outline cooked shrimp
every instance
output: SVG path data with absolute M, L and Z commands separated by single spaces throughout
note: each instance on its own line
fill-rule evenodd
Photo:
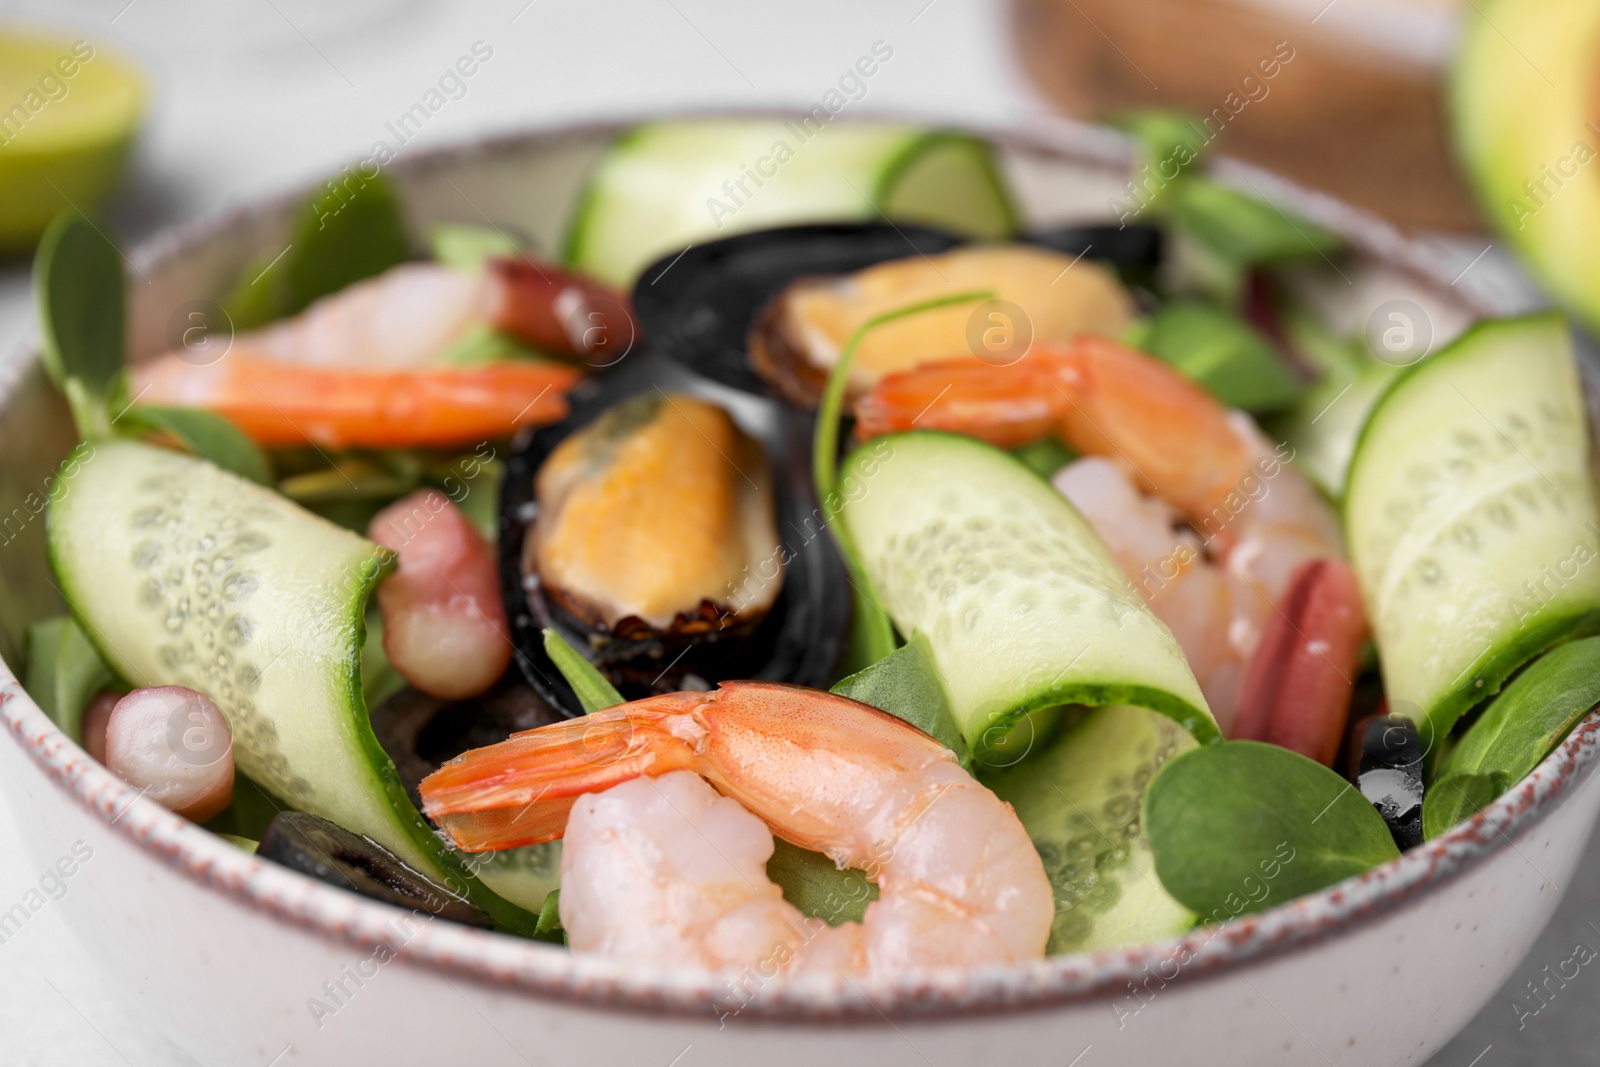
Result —
M 369 537 L 398 554 L 398 569 L 383 580 L 376 591 L 384 625 L 384 648 L 392 667 L 414 687 L 442 700 L 460 700 L 485 692 L 503 675 L 511 659 L 511 649 L 493 548 L 447 496 L 429 488 L 405 497 L 376 514 L 369 527 Z
M 635 329 L 627 299 L 604 285 L 529 259 L 491 260 L 480 273 L 470 273 L 436 263 L 405 263 L 317 300 L 299 314 L 257 330 L 239 333 L 232 341 L 230 353 L 272 361 L 346 370 L 397 370 L 434 364 L 475 327 L 488 325 L 516 336 L 546 353 L 583 358 L 611 355 L 633 339 Z
M 499 363 L 473 367 L 428 367 L 394 371 L 342 371 L 280 363 L 231 353 L 217 363 L 196 367 L 171 354 L 130 369 L 130 390 L 140 403 L 206 408 L 230 419 L 253 441 L 271 447 L 312 444 L 330 448 L 364 447 L 389 448 L 466 445 L 506 437 L 522 426 L 557 422 L 568 411 L 564 393 L 580 377 L 573 369 L 552 363 Z
M 475 276 L 434 263 L 406 263 L 312 303 L 304 312 L 256 331 L 240 333 L 234 339 L 227 359 L 240 355 L 279 362 L 346 370 L 396 370 L 432 364 L 483 319 L 482 281 Z
M 336 447 L 394 447 L 452 445 L 508 435 L 521 425 L 551 422 L 565 416 L 564 391 L 579 379 L 574 368 L 550 364 L 509 364 L 451 369 L 435 365 L 473 331 L 487 326 L 505 331 L 549 353 L 606 365 L 625 355 L 638 333 L 626 298 L 599 284 L 529 260 L 492 261 L 476 275 L 432 263 L 407 263 L 318 300 L 300 314 L 258 330 L 240 333 L 215 362 L 200 362 L 188 351 L 174 351 L 133 368 L 131 389 L 138 402 L 207 408 L 231 418 L 257 442 L 268 446 L 307 443 Z
M 457 845 L 471 852 L 564 839 L 560 915 L 573 949 L 665 964 L 692 960 L 717 969 L 761 962 L 796 970 L 895 972 L 910 967 L 994 965 L 1041 958 L 1054 912 L 1051 888 L 1036 850 L 1014 812 L 961 768 L 950 751 L 901 721 L 868 706 L 832 694 L 779 684 L 734 681 L 711 693 L 686 692 L 654 697 L 515 735 L 506 741 L 459 757 L 422 782 L 423 807 Z M 867 873 L 882 889 L 861 925 L 826 929 L 786 904 L 764 873 L 773 834 Z M 708 780 L 725 799 L 719 800 L 695 775 Z
M 885 378 L 856 404 L 861 436 L 917 427 L 952 430 L 1010 448 L 1053 434 L 1077 450 L 1104 462 L 1063 472 L 1057 486 L 1083 510 L 1153 609 L 1174 631 L 1224 732 L 1228 732 L 1244 700 L 1276 703 L 1267 686 L 1246 690 L 1244 676 L 1297 571 L 1311 560 L 1342 558 L 1337 520 L 1328 506 L 1244 414 L 1229 411 L 1198 386 L 1151 357 L 1100 338 L 1084 336 L 1067 345 L 1042 344 L 1010 367 L 990 367 L 959 360 L 925 365 Z M 1364 632 L 1364 614 L 1354 588 L 1329 584 L 1325 596 L 1341 599 L 1344 611 L 1319 611 L 1315 623 L 1339 628 L 1337 633 L 1296 632 L 1293 641 L 1326 657 L 1336 684 L 1302 704 L 1305 720 L 1337 737 L 1359 662 L 1360 638 L 1347 656 L 1352 635 Z M 1320 753 L 1327 739 L 1305 746 Z
M 1141 493 L 1122 469 L 1102 457 L 1087 457 L 1068 464 L 1053 477 L 1053 484 L 1089 520 L 1137 591 L 1177 639 L 1223 732 L 1229 734 L 1250 654 L 1261 636 L 1250 608 L 1261 598 L 1205 555 L 1204 542 L 1164 500 Z

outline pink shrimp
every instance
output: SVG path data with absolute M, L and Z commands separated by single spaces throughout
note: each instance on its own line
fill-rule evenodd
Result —
M 269 362 L 342 370 L 395 371 L 432 365 L 473 330 L 486 325 L 510 333 L 546 353 L 609 363 L 620 357 L 638 334 L 627 297 L 598 282 L 525 257 L 490 261 L 481 272 L 470 273 L 435 263 L 406 263 L 320 299 L 295 316 L 233 337 L 229 352 Z
M 446 366 L 448 354 L 493 327 L 549 353 L 605 367 L 629 352 L 639 332 L 626 297 L 597 282 L 524 258 L 492 261 L 475 274 L 432 263 L 406 263 L 325 297 L 291 318 L 233 337 L 225 348 L 210 349 L 213 338 L 194 330 L 196 343 L 133 366 L 129 387 L 139 403 L 205 408 L 233 420 L 250 438 L 267 447 L 310 443 L 326 447 L 425 447 L 457 445 L 512 435 L 519 427 L 559 421 L 568 411 L 563 394 L 582 377 L 577 367 L 553 361 L 509 360 L 486 365 Z
M 505 671 L 512 655 L 493 548 L 454 504 L 438 490 L 428 489 L 399 500 L 378 514 L 370 524 L 369 537 L 398 554 L 398 569 L 380 583 L 377 594 L 384 625 L 384 649 L 397 672 L 416 688 L 440 699 L 453 700 L 476 696 L 491 687 Z
M 1316 753 L 1338 743 L 1367 627 L 1358 593 L 1352 585 L 1319 577 L 1318 609 L 1288 641 L 1264 642 L 1297 573 L 1309 562 L 1343 557 L 1336 516 L 1305 479 L 1287 463 L 1293 454 L 1272 447 L 1247 416 L 1226 409 L 1205 391 L 1160 361 L 1102 338 L 1083 336 L 1068 344 L 1038 344 L 1016 364 L 998 368 L 966 360 L 934 362 L 883 378 L 855 407 L 861 437 L 914 428 L 945 429 L 1011 448 L 1052 434 L 1093 459 L 1080 461 L 1059 474 L 1056 485 L 1084 512 L 1157 615 L 1174 630 L 1225 733 L 1235 723 L 1278 722 L 1277 734 L 1301 738 L 1296 749 Z M 1327 685 L 1286 702 L 1277 689 L 1308 673 L 1262 671 L 1257 686 L 1244 684 L 1258 649 L 1275 657 L 1310 650 L 1325 660 Z M 1286 718 L 1301 715 L 1307 729 L 1291 729 Z
M 772 683 L 729 682 L 714 692 L 683 692 L 649 698 L 514 735 L 508 741 L 464 754 L 422 782 L 423 808 L 458 846 L 473 852 L 564 839 L 560 913 L 572 949 L 670 966 L 693 962 L 714 970 L 771 960 L 792 970 L 898 972 L 909 967 L 1000 965 L 1042 957 L 1054 910 L 1051 888 L 1037 852 L 1013 810 L 961 768 L 951 752 L 918 730 L 874 708 L 828 693 Z M 774 834 L 867 873 L 881 888 L 861 924 L 832 927 L 800 915 L 765 874 Z

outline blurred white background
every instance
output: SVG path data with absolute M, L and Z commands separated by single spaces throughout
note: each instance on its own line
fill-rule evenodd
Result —
M 153 83 L 153 109 L 129 185 L 108 211 L 121 234 L 133 241 L 173 222 L 202 216 L 267 192 L 310 181 L 366 155 L 389 123 L 433 86 L 442 72 L 479 40 L 494 51 L 491 59 L 403 151 L 413 151 L 490 132 L 672 108 L 812 103 L 877 39 L 895 49 L 859 108 L 961 119 L 1009 119 L 1046 113 L 1009 62 L 1000 11 L 975 0 L 832 0 L 759 10 L 728 0 L 510 0 L 453 4 L 424 0 L 2 0 L 0 22 L 62 29 L 128 53 L 143 64 Z M 15 344 L 26 331 L 25 263 L 0 263 L 0 344 Z

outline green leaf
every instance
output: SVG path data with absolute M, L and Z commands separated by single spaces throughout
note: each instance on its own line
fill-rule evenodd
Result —
M 124 364 L 125 285 L 121 255 L 96 222 L 72 208 L 54 218 L 41 240 L 34 261 L 33 278 L 42 335 L 42 362 L 56 386 L 63 388 L 69 378 L 77 378 L 90 396 L 103 404 L 111 394 Z
M 1199 748 L 1175 757 L 1157 776 L 1145 796 L 1145 820 L 1160 882 L 1175 899 L 1202 916 L 1219 921 L 1269 907 L 1342 881 L 1400 855 L 1382 817 L 1351 784 L 1330 769 L 1286 749 L 1251 741 L 1230 741 Z
M 120 421 L 131 424 L 130 428 L 165 433 L 181 442 L 188 451 L 242 477 L 263 485 L 272 485 L 273 479 L 270 464 L 261 449 L 224 416 L 199 408 L 178 408 L 140 405 L 129 409 Z
M 1317 315 L 1290 302 L 1281 309 L 1281 323 L 1290 344 L 1316 367 L 1323 379 L 1348 381 L 1375 368 L 1397 369 L 1392 364 L 1375 359 L 1363 343 L 1348 337 L 1335 335 Z
M 894 652 L 896 644 L 893 626 L 878 600 L 841 515 L 844 502 L 837 492 L 840 425 L 852 361 L 865 336 L 873 329 L 915 314 L 957 304 L 993 299 L 992 290 L 961 293 L 923 301 L 870 318 L 857 328 L 841 349 L 837 361 L 830 372 L 818 409 L 813 442 L 813 470 L 816 492 L 827 525 L 851 573 L 853 600 L 852 633 L 846 660 L 846 671 L 858 671 Z
M 369 604 L 365 617 L 366 635 L 361 654 L 361 678 L 364 702 L 369 709 L 374 709 L 407 685 L 404 679 L 393 667 L 384 648 L 384 629 L 382 613 L 374 598 Z
M 1424 800 L 1424 832 L 1430 838 L 1477 812 L 1535 768 L 1600 701 L 1600 637 L 1589 637 L 1559 646 L 1530 665 L 1504 688 L 1439 765 L 1435 782 Z
M 914 634 L 905 645 L 862 670 L 839 681 L 830 692 L 873 706 L 906 722 L 927 734 L 956 753 L 965 766 L 971 755 L 952 714 L 941 680 L 933 664 L 929 644 L 921 632 Z
M 436 359 L 439 364 L 458 366 L 478 366 L 491 363 L 513 361 L 536 361 L 548 359 L 547 355 L 512 336 L 484 323 L 477 323 Z
M 1276 206 L 1203 177 L 1195 176 L 1175 185 L 1166 204 L 1173 220 L 1223 257 L 1240 264 L 1261 264 L 1332 255 L 1344 247 L 1341 237 L 1306 220 L 1291 217 Z
M 1329 497 L 1336 501 L 1343 497 L 1347 471 L 1360 432 L 1369 413 L 1385 391 L 1389 383 L 1403 368 L 1374 358 L 1361 343 L 1335 336 L 1310 313 L 1290 307 L 1282 319 L 1291 345 L 1319 368 L 1322 377 L 1287 410 L 1266 425 L 1268 431 L 1294 448 L 1294 460 Z
M 559 915 L 559 905 L 560 889 L 549 891 L 542 903 L 532 937 L 538 940 L 561 944 L 565 944 L 565 932 L 561 925 Z
M 269 253 L 252 258 L 241 271 L 233 286 L 220 300 L 220 305 L 237 331 L 248 330 L 284 317 L 288 301 L 286 295 L 287 283 L 282 283 L 277 273 L 284 261 Z M 283 254 L 285 258 L 293 252 L 292 244 Z
M 821 919 L 831 926 L 862 921 L 867 904 L 879 897 L 879 890 L 862 871 L 854 869 L 841 870 L 826 856 L 775 838 L 773 855 L 767 865 L 768 876 L 782 889 L 784 898 L 807 916 Z
M 497 460 L 478 461 L 476 473 L 468 476 L 458 464 L 457 472 L 443 476 L 441 487 L 462 512 L 492 544 L 498 537 L 500 487 L 504 476 L 504 465 Z
M 330 466 L 285 477 L 277 483 L 278 492 L 307 506 L 340 501 L 388 501 L 404 495 L 418 487 L 419 479 L 415 471 L 399 471 L 357 455 L 343 455 L 335 458 Z
M 1139 346 L 1204 387 L 1226 405 L 1257 413 L 1284 408 L 1305 390 L 1306 384 L 1285 362 L 1270 341 L 1233 312 L 1221 307 L 1195 300 L 1174 300 L 1164 305 L 1151 322 Z
M 494 458 L 491 450 L 489 459 L 474 453 L 467 453 L 427 466 L 422 475 L 432 485 L 441 490 L 491 544 L 499 539 L 499 489 L 506 474 L 506 465 Z
M 266 254 L 250 264 L 222 303 L 237 329 L 244 330 L 299 312 L 318 299 L 394 267 L 408 258 L 409 246 L 399 201 L 387 178 L 341 175 L 299 208 L 287 249 Z
M 545 650 L 573 690 L 586 714 L 625 703 L 619 692 L 597 669 L 553 629 L 546 628 L 543 632 Z
M 1138 186 L 1152 194 L 1145 204 L 1158 203 L 1171 185 L 1198 168 L 1210 140 L 1208 133 L 1195 117 L 1182 112 L 1160 109 L 1134 111 L 1119 117 L 1115 124 L 1130 133 L 1139 144 L 1140 163 L 1149 169 L 1149 177 L 1141 173 L 1135 180 Z
M 466 273 L 475 273 L 482 269 L 488 259 L 514 257 L 523 249 L 516 240 L 499 229 L 468 225 L 446 224 L 433 227 L 428 233 L 427 242 L 433 258 L 440 263 Z
M 26 690 L 43 711 L 70 737 L 81 742 L 82 719 L 87 706 L 96 694 L 114 684 L 114 675 L 71 616 L 60 616 L 30 625 L 27 633 Z
M 1074 452 L 1052 436 L 1043 438 L 1037 441 L 1012 450 L 1011 454 L 1043 477 L 1050 478 L 1062 468 L 1079 457 Z
M 1514 781 L 1499 773 L 1483 774 L 1456 773 L 1439 778 L 1425 793 L 1423 807 L 1423 834 L 1425 840 L 1430 840 L 1448 831 L 1460 822 L 1473 816 L 1496 800 Z
M 269 823 L 284 807 L 254 780 L 236 770 L 232 798 L 228 807 L 203 825 L 213 832 L 258 842 L 264 834 Z

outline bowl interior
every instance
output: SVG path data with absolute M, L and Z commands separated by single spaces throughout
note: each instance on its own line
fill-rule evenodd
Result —
M 437 224 L 495 225 L 527 238 L 547 255 L 557 255 L 587 175 L 622 125 L 589 126 L 496 139 L 400 158 L 386 171 L 399 187 L 414 236 Z M 23 347 L 0 356 L 0 437 L 6 453 L 0 472 L 0 591 L 0 656 L 20 668 L 26 626 L 65 609 L 44 561 L 44 500 L 52 473 L 75 442 L 65 404 L 45 380 L 30 350 Z M 136 361 L 176 347 L 186 325 L 185 304 L 214 300 L 230 288 L 254 258 L 284 250 L 294 208 L 314 189 L 300 190 L 167 232 L 135 250 L 129 284 L 129 356 Z M 1446 258 L 1423 244 L 1408 241 L 1375 219 L 1235 165 L 1235 177 L 1347 235 L 1364 254 L 1338 272 L 1317 270 L 1311 285 L 1330 319 L 1358 324 L 1377 303 L 1400 295 L 1415 301 L 1434 321 L 1437 343 L 1489 308 L 1448 283 Z M 1128 192 L 1128 166 L 1121 145 L 1101 132 L 1069 129 L 1051 136 L 1003 131 L 993 135 L 1025 226 L 1041 228 L 1059 224 L 1112 221 Z
M 559 249 L 587 174 L 622 126 L 588 126 L 495 139 L 402 158 L 390 167 L 416 235 L 439 223 L 492 224 L 520 233 L 551 256 Z M 31 350 L 19 349 L 0 357 L 0 546 L 0 656 L 20 673 L 26 626 L 65 610 L 45 560 L 43 502 L 53 471 L 75 442 L 65 405 L 45 379 Z M 1453 287 L 1450 261 L 1436 249 L 1406 239 L 1377 220 L 1233 164 L 1228 172 L 1285 205 L 1347 235 L 1356 253 L 1350 259 L 1305 279 L 1306 289 L 1334 322 L 1359 325 L 1376 305 L 1399 296 L 1412 300 L 1432 319 L 1438 344 L 1478 315 L 1507 309 Z M 183 305 L 220 296 L 254 258 L 283 250 L 292 214 L 309 190 L 296 192 L 166 233 L 135 251 L 129 289 L 131 359 L 147 358 L 173 347 L 184 326 Z M 1114 221 L 1128 178 L 1127 157 L 1117 144 L 1092 131 L 1067 129 L 1051 134 L 988 131 L 1001 150 L 1004 171 L 1029 227 Z M 587 973 L 630 986 L 645 980 L 608 965 L 493 936 L 500 947 L 484 948 L 485 937 L 468 931 L 435 930 L 415 944 L 418 954 L 436 953 L 445 964 L 475 955 L 520 972 L 525 986 L 569 989 L 571 975 Z M 283 872 L 266 874 L 267 891 L 300 901 L 282 913 L 317 927 L 325 916 L 382 915 L 385 910 Z M 1411 873 L 1374 879 L 1349 899 L 1375 901 L 1395 892 L 1396 879 L 1414 888 L 1439 874 L 1414 863 Z M 120 784 L 92 765 L 72 787 L 88 803 L 86 790 L 115 790 Z M 152 825 L 165 814 L 149 802 L 129 800 L 127 826 Z M 219 842 L 206 862 L 225 872 L 247 859 Z M 1053 964 L 1052 976 L 1082 991 L 1101 979 Z M 9 723 L 18 737 L 54 729 L 24 715 Z M 192 828 L 176 828 L 193 843 L 210 837 Z M 1268 918 L 1259 924 L 1264 938 L 1283 923 Z M 978 995 L 984 983 L 965 982 L 962 995 Z M 1304 901 L 1303 926 L 1321 904 Z M 65 759 L 58 746 L 35 762 Z M 547 957 L 562 963 L 528 964 Z

